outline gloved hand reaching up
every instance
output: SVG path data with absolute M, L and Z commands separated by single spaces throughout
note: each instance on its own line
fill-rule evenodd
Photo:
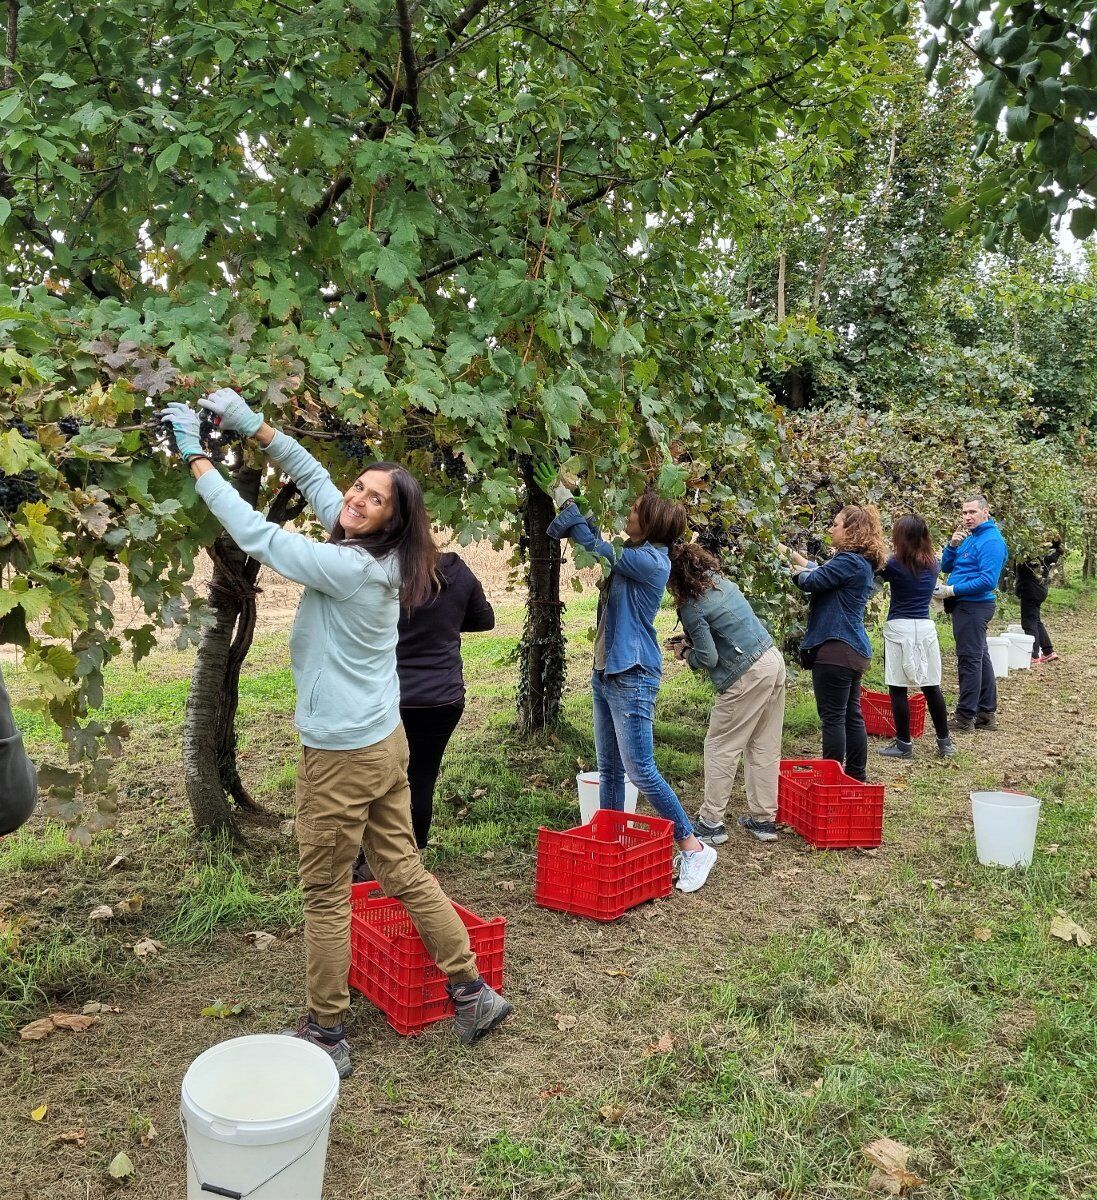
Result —
M 198 414 L 186 404 L 179 402 L 174 402 L 167 405 L 160 415 L 161 422 L 169 425 L 173 433 L 177 450 L 185 463 L 189 463 L 192 458 L 205 456 L 206 452 L 202 445 L 200 435 L 200 419 Z
M 557 507 L 562 509 L 569 501 L 579 503 L 579 498 L 566 487 L 558 482 L 558 471 L 545 462 L 536 463 L 533 470 L 534 481 L 541 490 L 552 497 Z
M 199 401 L 201 407 L 214 414 L 218 427 L 225 431 L 235 431 L 249 437 L 255 434 L 265 421 L 264 415 L 251 409 L 243 398 L 232 388 L 221 388 Z

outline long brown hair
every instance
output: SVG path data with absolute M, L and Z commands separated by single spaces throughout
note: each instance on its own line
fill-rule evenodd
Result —
M 393 513 L 385 527 L 361 538 L 348 537 L 341 524 L 337 522 L 331 533 L 331 541 L 362 549 L 379 560 L 395 554 L 399 566 L 401 607 L 409 610 L 428 602 L 437 590 L 436 566 L 438 555 L 419 483 L 403 466 L 389 461 L 377 461 L 364 467 L 358 478 L 370 471 L 381 471 L 388 475 L 392 483 Z
M 714 587 L 720 564 L 716 557 L 697 543 L 674 543 L 669 547 L 670 573 L 667 586 L 678 608 L 690 601 L 698 599 L 707 591 Z
M 875 571 L 879 571 L 885 564 L 888 556 L 887 546 L 884 538 L 878 509 L 872 505 L 845 505 L 839 513 L 843 520 L 843 540 L 840 549 L 860 554 L 867 559 Z
M 670 546 L 684 535 L 687 525 L 687 517 L 684 504 L 663 499 L 654 492 L 646 491 L 638 498 L 636 510 L 642 533 L 643 540 L 662 545 Z
M 927 522 L 920 515 L 911 513 L 902 516 L 894 522 L 892 530 L 892 540 L 895 558 L 912 575 L 916 576 L 926 569 L 934 569 L 938 564 Z

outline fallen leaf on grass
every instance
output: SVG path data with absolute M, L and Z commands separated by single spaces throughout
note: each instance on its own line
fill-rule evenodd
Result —
M 562 1032 L 574 1029 L 578 1023 L 578 1019 L 575 1015 L 557 1013 L 554 1018 L 558 1030 Z
M 805 1089 L 803 1094 L 810 1097 L 815 1095 L 821 1090 L 824 1085 L 824 1079 L 820 1077 L 815 1079 L 807 1089 Z
M 608 1103 L 599 1109 L 600 1116 L 609 1124 L 619 1124 L 625 1115 L 625 1107 L 616 1103 Z
M 269 951 L 278 940 L 276 936 L 265 931 L 252 931 L 245 934 L 245 940 L 251 943 L 256 950 L 263 951 Z
M 908 783 L 904 780 L 897 780 L 892 782 L 888 785 L 892 790 L 901 791 L 908 789 Z
M 901 1195 L 904 1190 L 915 1188 L 925 1183 L 920 1177 L 907 1169 L 907 1163 L 912 1150 L 903 1144 L 888 1138 L 882 1138 L 862 1147 L 862 1152 L 876 1168 L 868 1182 L 869 1189 L 891 1195 Z
M 568 1094 L 567 1088 L 561 1083 L 555 1083 L 541 1089 L 539 1095 L 541 1100 L 548 1100 Z
M 1044 847 L 1044 852 L 1048 854 L 1057 854 L 1060 848 L 1060 844 L 1052 843 Z
M 609 969 L 604 969 L 603 974 L 612 978 L 629 978 L 629 973 L 626 969 L 620 968 L 611 968 Z
M 30 1112 L 30 1119 L 35 1122 L 41 1122 L 47 1114 L 48 1110 L 48 1103 L 43 1103 Z
M 140 1136 L 140 1142 L 141 1146 L 146 1148 L 154 1142 L 158 1136 L 158 1132 L 150 1119 L 146 1132 Z
M 1057 914 L 1050 923 L 1049 935 L 1065 942 L 1077 944 L 1079 946 L 1089 946 L 1092 941 L 1091 935 L 1081 926 L 1072 919 L 1062 910 L 1057 910 Z
M 140 913 L 143 908 L 143 897 L 140 893 L 135 893 L 126 899 L 119 901 L 116 907 L 118 912 L 124 914 L 129 914 Z
M 114 917 L 114 910 L 110 905 L 102 904 L 91 910 L 88 917 L 89 921 L 98 922 L 108 921 Z
M 938 878 L 933 878 L 923 881 L 929 886 L 935 890 L 942 890 L 948 886 L 947 880 Z
M 60 1029 L 66 1029 L 75 1032 L 81 1032 L 97 1022 L 98 1016 L 64 1013 L 56 1013 L 29 1023 L 20 1029 L 20 1039 L 27 1041 L 40 1041 Z
M 289 837 L 294 836 L 295 828 L 295 821 L 293 818 L 282 821 L 279 827 L 279 831 L 282 836 Z
M 242 1002 L 232 1003 L 220 1000 L 216 1000 L 201 1010 L 201 1017 L 224 1019 L 241 1015 L 246 1009 L 246 1004 Z
M 133 951 L 136 956 L 144 958 L 158 953 L 165 948 L 163 944 L 156 940 L 151 938 L 145 938 L 138 941 L 133 947 Z
M 645 1058 L 659 1055 L 668 1054 L 673 1051 L 675 1043 L 669 1031 L 665 1031 L 657 1041 L 647 1046 L 643 1053 Z
M 494 851 L 490 850 L 485 850 L 481 855 L 481 859 L 489 861 L 493 860 L 496 856 Z
M 125 864 L 128 860 L 128 856 L 124 854 L 117 854 L 107 866 L 105 870 L 109 871 L 114 870 Z
M 879 852 L 877 848 L 856 848 L 856 852 L 861 855 L 872 858 L 877 857 Z
M 88 1001 L 83 1006 L 81 1011 L 82 1015 L 92 1015 L 104 1013 L 121 1013 L 121 1008 L 116 1006 L 111 1006 L 98 1001 Z
M 990 928 L 986 927 L 978 927 L 973 930 L 972 936 L 975 940 L 983 942 L 989 941 L 992 936 L 992 932 Z
M 133 1162 L 124 1151 L 120 1151 L 111 1161 L 106 1171 L 114 1180 L 120 1180 L 134 1174 L 135 1170 Z
M 496 882 L 496 887 L 500 890 L 509 892 L 513 892 L 516 886 L 515 882 L 510 880 L 500 880 Z
M 84 1130 L 80 1129 L 61 1133 L 58 1138 L 59 1144 L 73 1145 L 82 1150 L 86 1145 L 86 1134 Z
M 485 797 L 487 794 L 487 789 L 483 788 L 473 790 L 471 798 L 475 800 Z

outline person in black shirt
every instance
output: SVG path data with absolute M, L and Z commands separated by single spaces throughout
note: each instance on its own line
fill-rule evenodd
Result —
M 37 798 L 37 770 L 24 751 L 22 738 L 15 724 L 9 697 L 5 687 L 2 672 L 0 672 L 0 836 L 13 832 L 25 823 L 34 810 Z
M 439 589 L 431 601 L 401 615 L 398 626 L 397 666 L 400 688 L 400 712 L 409 747 L 408 777 L 411 795 L 412 825 L 419 849 L 426 847 L 432 820 L 434 791 L 444 751 L 463 713 L 465 698 L 461 653 L 461 633 L 490 631 L 495 625 L 495 614 L 477 577 L 455 552 L 440 554 L 436 567 Z M 370 873 L 360 852 L 354 873 L 356 882 L 370 879 Z
M 1015 590 L 1020 602 L 1022 629 L 1033 639 L 1031 652 L 1033 665 L 1056 661 L 1059 656 L 1054 650 L 1050 637 L 1041 617 L 1041 608 L 1048 595 L 1050 570 L 1062 555 L 1062 541 L 1055 537 L 1044 554 L 1018 563 Z

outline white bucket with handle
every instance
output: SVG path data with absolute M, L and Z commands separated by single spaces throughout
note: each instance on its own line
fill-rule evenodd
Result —
M 1012 623 L 1007 626 L 1007 634 L 1023 633 L 1024 631 L 1023 625 L 1014 623 Z
M 1009 670 L 1026 669 L 1031 667 L 1033 643 L 1035 639 L 1023 632 L 1017 633 L 1010 631 L 1005 635 L 1010 642 L 1009 651 Z
M 972 814 L 978 861 L 984 865 L 1013 867 L 1030 865 L 1032 859 L 1041 803 L 1039 799 L 1019 793 L 1007 791 L 984 791 L 971 793 Z
M 600 775 L 598 771 L 579 772 L 576 777 L 582 825 L 589 824 L 599 807 Z M 638 789 L 626 776 L 625 783 L 625 812 L 635 813 L 638 797 Z
M 1003 678 L 1008 676 L 1009 668 L 1010 639 L 1006 636 L 988 636 L 986 640 L 992 663 L 995 678 Z
M 183 1079 L 180 1114 L 187 1151 L 187 1200 L 209 1200 L 211 1195 L 247 1200 L 321 1200 L 330 1120 L 339 1094 L 339 1077 L 331 1057 L 318 1047 L 297 1037 L 267 1034 L 232 1038 L 208 1049 L 192 1062 Z

